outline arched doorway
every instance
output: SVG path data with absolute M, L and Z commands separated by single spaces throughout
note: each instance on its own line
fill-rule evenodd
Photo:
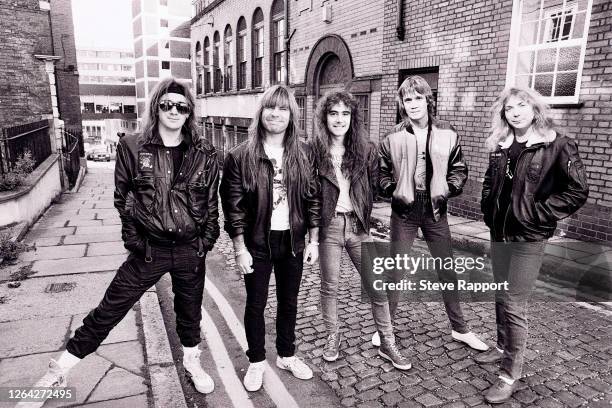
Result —
M 350 74 L 343 66 L 339 57 L 333 53 L 329 53 L 325 58 L 321 60 L 321 66 L 316 81 L 316 89 L 317 87 L 316 100 L 322 95 L 329 91 L 343 89 L 351 80 Z
M 341 37 L 335 35 L 331 35 L 322 38 L 317 42 L 313 48 L 309 57 L 306 74 L 306 94 L 314 96 L 315 101 L 326 92 L 333 89 L 341 89 L 349 86 L 353 78 L 353 68 L 352 59 L 348 47 Z

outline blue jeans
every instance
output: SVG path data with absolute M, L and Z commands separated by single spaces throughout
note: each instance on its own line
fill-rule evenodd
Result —
M 277 354 L 282 357 L 289 357 L 294 355 L 295 349 L 295 329 L 297 312 L 298 298 L 303 268 L 303 251 L 293 255 L 291 249 L 291 239 L 289 230 L 283 231 L 270 231 L 270 239 L 271 257 L 262 258 L 254 257 L 252 267 L 255 272 L 244 275 L 247 295 L 244 318 L 245 329 L 248 346 L 247 355 L 251 363 L 265 361 L 265 322 L 264 313 L 268 298 L 269 284 L 272 270 L 274 270 L 276 282 L 277 309 L 276 326 L 276 344 Z
M 337 332 L 339 327 L 337 309 L 340 274 L 340 262 L 343 248 L 345 248 L 353 264 L 361 276 L 361 281 L 363 285 L 371 284 L 361 270 L 361 243 L 371 241 L 371 237 L 359 227 L 359 223 L 355 215 L 337 215 L 332 218 L 330 225 L 321 229 L 321 240 L 319 249 L 321 280 L 321 303 L 322 315 L 328 334 Z M 393 334 L 388 302 L 384 301 L 371 300 L 372 313 L 377 329 L 384 338 L 391 338 Z
M 495 283 L 508 281 L 508 291 L 497 291 L 495 305 L 497 333 L 497 347 L 505 351 L 500 367 L 510 378 L 518 380 L 521 376 L 528 331 L 527 312 L 528 300 L 534 288 L 542 263 L 546 241 L 537 242 L 491 242 L 491 253 L 493 272 Z
M 432 257 L 437 257 L 441 258 L 452 257 L 452 244 L 450 230 L 446 213 L 441 216 L 438 222 L 434 220 L 432 206 L 428 194 L 417 191 L 416 198 L 410 210 L 399 215 L 394 209 L 390 221 L 392 254 L 397 253 L 400 247 L 402 252 L 410 250 L 417 235 L 417 230 L 421 228 Z M 458 290 L 453 291 L 445 290 L 442 295 L 446 311 L 450 321 L 452 329 L 460 333 L 467 333 L 469 330 L 465 322 L 459 300 Z M 437 268 L 438 279 L 443 283 L 454 283 L 454 287 L 457 288 L 457 277 L 455 272 Z M 397 293 L 389 293 L 389 301 L 391 316 L 395 315 L 399 302 Z M 397 274 L 393 278 L 397 282 L 403 277 Z

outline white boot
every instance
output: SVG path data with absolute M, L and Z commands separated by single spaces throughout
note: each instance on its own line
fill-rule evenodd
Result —
M 35 388 L 61 388 L 66 387 L 67 383 L 66 379 L 69 368 L 61 368 L 54 359 L 51 358 L 48 369 L 44 376 L 39 379 L 33 386 Z M 45 404 L 46 400 L 32 402 L 19 402 L 15 407 L 24 408 L 40 408 Z
M 201 368 L 200 359 L 201 352 L 196 345 L 196 347 L 183 347 L 183 365 L 185 369 L 186 376 L 190 379 L 198 392 L 206 394 L 211 393 L 214 389 L 214 380 Z

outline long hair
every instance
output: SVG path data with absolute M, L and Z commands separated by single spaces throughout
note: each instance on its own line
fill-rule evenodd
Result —
M 535 90 L 529 88 L 515 87 L 509 87 L 502 92 L 497 99 L 491 109 L 491 113 L 492 117 L 490 135 L 485 142 L 488 151 L 492 152 L 496 150 L 499 143 L 506 139 L 509 135 L 513 133 L 513 129 L 508 122 L 505 113 L 505 107 L 508 100 L 511 96 L 516 96 L 531 106 L 534 112 L 533 128 L 537 133 L 544 134 L 554 128 L 554 124 L 548 106 L 544 101 L 542 95 Z
M 159 103 L 162 96 L 166 94 L 171 86 L 181 88 L 189 106 L 191 111 L 181 130 L 184 137 L 189 138 L 191 142 L 195 142 L 199 137 L 198 128 L 194 111 L 195 104 L 195 100 L 191 92 L 189 87 L 179 82 L 174 77 L 170 77 L 161 80 L 151 92 L 150 98 L 149 98 L 143 123 L 143 130 L 140 137 L 144 143 L 149 143 L 157 132 L 159 117 Z
M 327 115 L 333 106 L 339 103 L 343 103 L 350 109 L 351 115 L 350 125 L 343 142 L 345 149 L 341 169 L 343 175 L 348 178 L 352 175 L 359 165 L 366 160 L 365 156 L 367 143 L 362 125 L 363 121 L 360 113 L 357 99 L 349 92 L 343 90 L 339 91 L 330 91 L 318 100 L 314 116 L 316 129 L 314 139 L 314 144 L 316 156 L 321 166 L 325 168 L 331 164 L 330 157 L 330 148 L 332 137 L 327 125 Z
M 262 95 L 254 117 L 249 127 L 246 149 L 246 158 L 243 162 L 242 168 L 244 187 L 247 191 L 255 191 L 259 173 L 264 170 L 259 161 L 259 157 L 264 155 L 263 142 L 266 132 L 261 118 L 264 108 L 287 107 L 290 113 L 289 124 L 285 132 L 283 143 L 284 150 L 282 167 L 283 181 L 288 192 L 297 193 L 300 197 L 304 197 L 307 191 L 309 174 L 307 161 L 304 152 L 300 149 L 298 124 L 299 118 L 299 108 L 291 90 L 286 85 L 275 85 L 266 90 Z
M 428 115 L 431 120 L 434 116 L 434 100 L 431 88 L 422 76 L 410 76 L 403 81 L 398 90 L 396 96 L 396 100 L 401 118 L 405 123 L 409 120 L 407 112 L 406 112 L 403 99 L 407 94 L 416 92 L 426 97 Z

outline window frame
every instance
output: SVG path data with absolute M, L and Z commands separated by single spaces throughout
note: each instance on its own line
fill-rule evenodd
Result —
M 247 31 L 246 20 L 242 16 L 238 19 L 236 38 L 236 63 L 237 73 L 236 77 L 237 81 L 237 90 L 247 89 Z
M 263 62 L 265 55 L 264 41 L 265 35 L 265 25 L 264 27 L 265 20 L 261 8 L 257 8 L 253 15 L 253 22 L 251 31 L 252 35 L 252 88 L 262 88 L 264 83 L 263 72 Z M 255 18 L 260 14 L 261 16 L 261 21 L 255 22 Z
M 554 61 L 554 70 L 545 72 L 552 75 L 551 96 L 543 95 L 545 101 L 550 104 L 578 104 L 580 100 L 581 83 L 592 10 L 593 0 L 586 0 L 587 4 L 584 13 L 584 25 L 581 38 L 559 39 L 549 39 L 549 30 L 552 22 L 550 17 L 556 12 L 561 13 L 560 29 L 562 34 L 566 15 L 573 15 L 570 30 L 570 36 L 573 31 L 577 13 L 566 14 L 567 9 L 577 10 L 576 0 L 559 0 L 559 5 L 551 10 L 545 11 L 543 7 L 544 0 L 540 0 L 537 20 L 524 20 L 528 23 L 537 21 L 536 38 L 535 43 L 526 45 L 520 45 L 522 23 L 522 7 L 525 0 L 514 0 L 510 33 L 510 41 L 508 50 L 506 78 L 506 86 L 515 86 L 520 76 L 528 76 L 530 88 L 534 89 L 535 78 L 538 73 L 536 69 L 538 62 L 538 53 L 542 50 L 556 50 Z M 559 74 L 576 72 L 576 82 L 573 96 L 558 96 L 554 95 Z M 577 69 L 558 70 L 560 49 L 573 48 L 580 46 L 580 52 Z M 518 71 L 519 55 L 523 52 L 533 51 L 533 63 L 529 73 L 521 75 Z M 538 41 L 543 38 L 542 42 Z

